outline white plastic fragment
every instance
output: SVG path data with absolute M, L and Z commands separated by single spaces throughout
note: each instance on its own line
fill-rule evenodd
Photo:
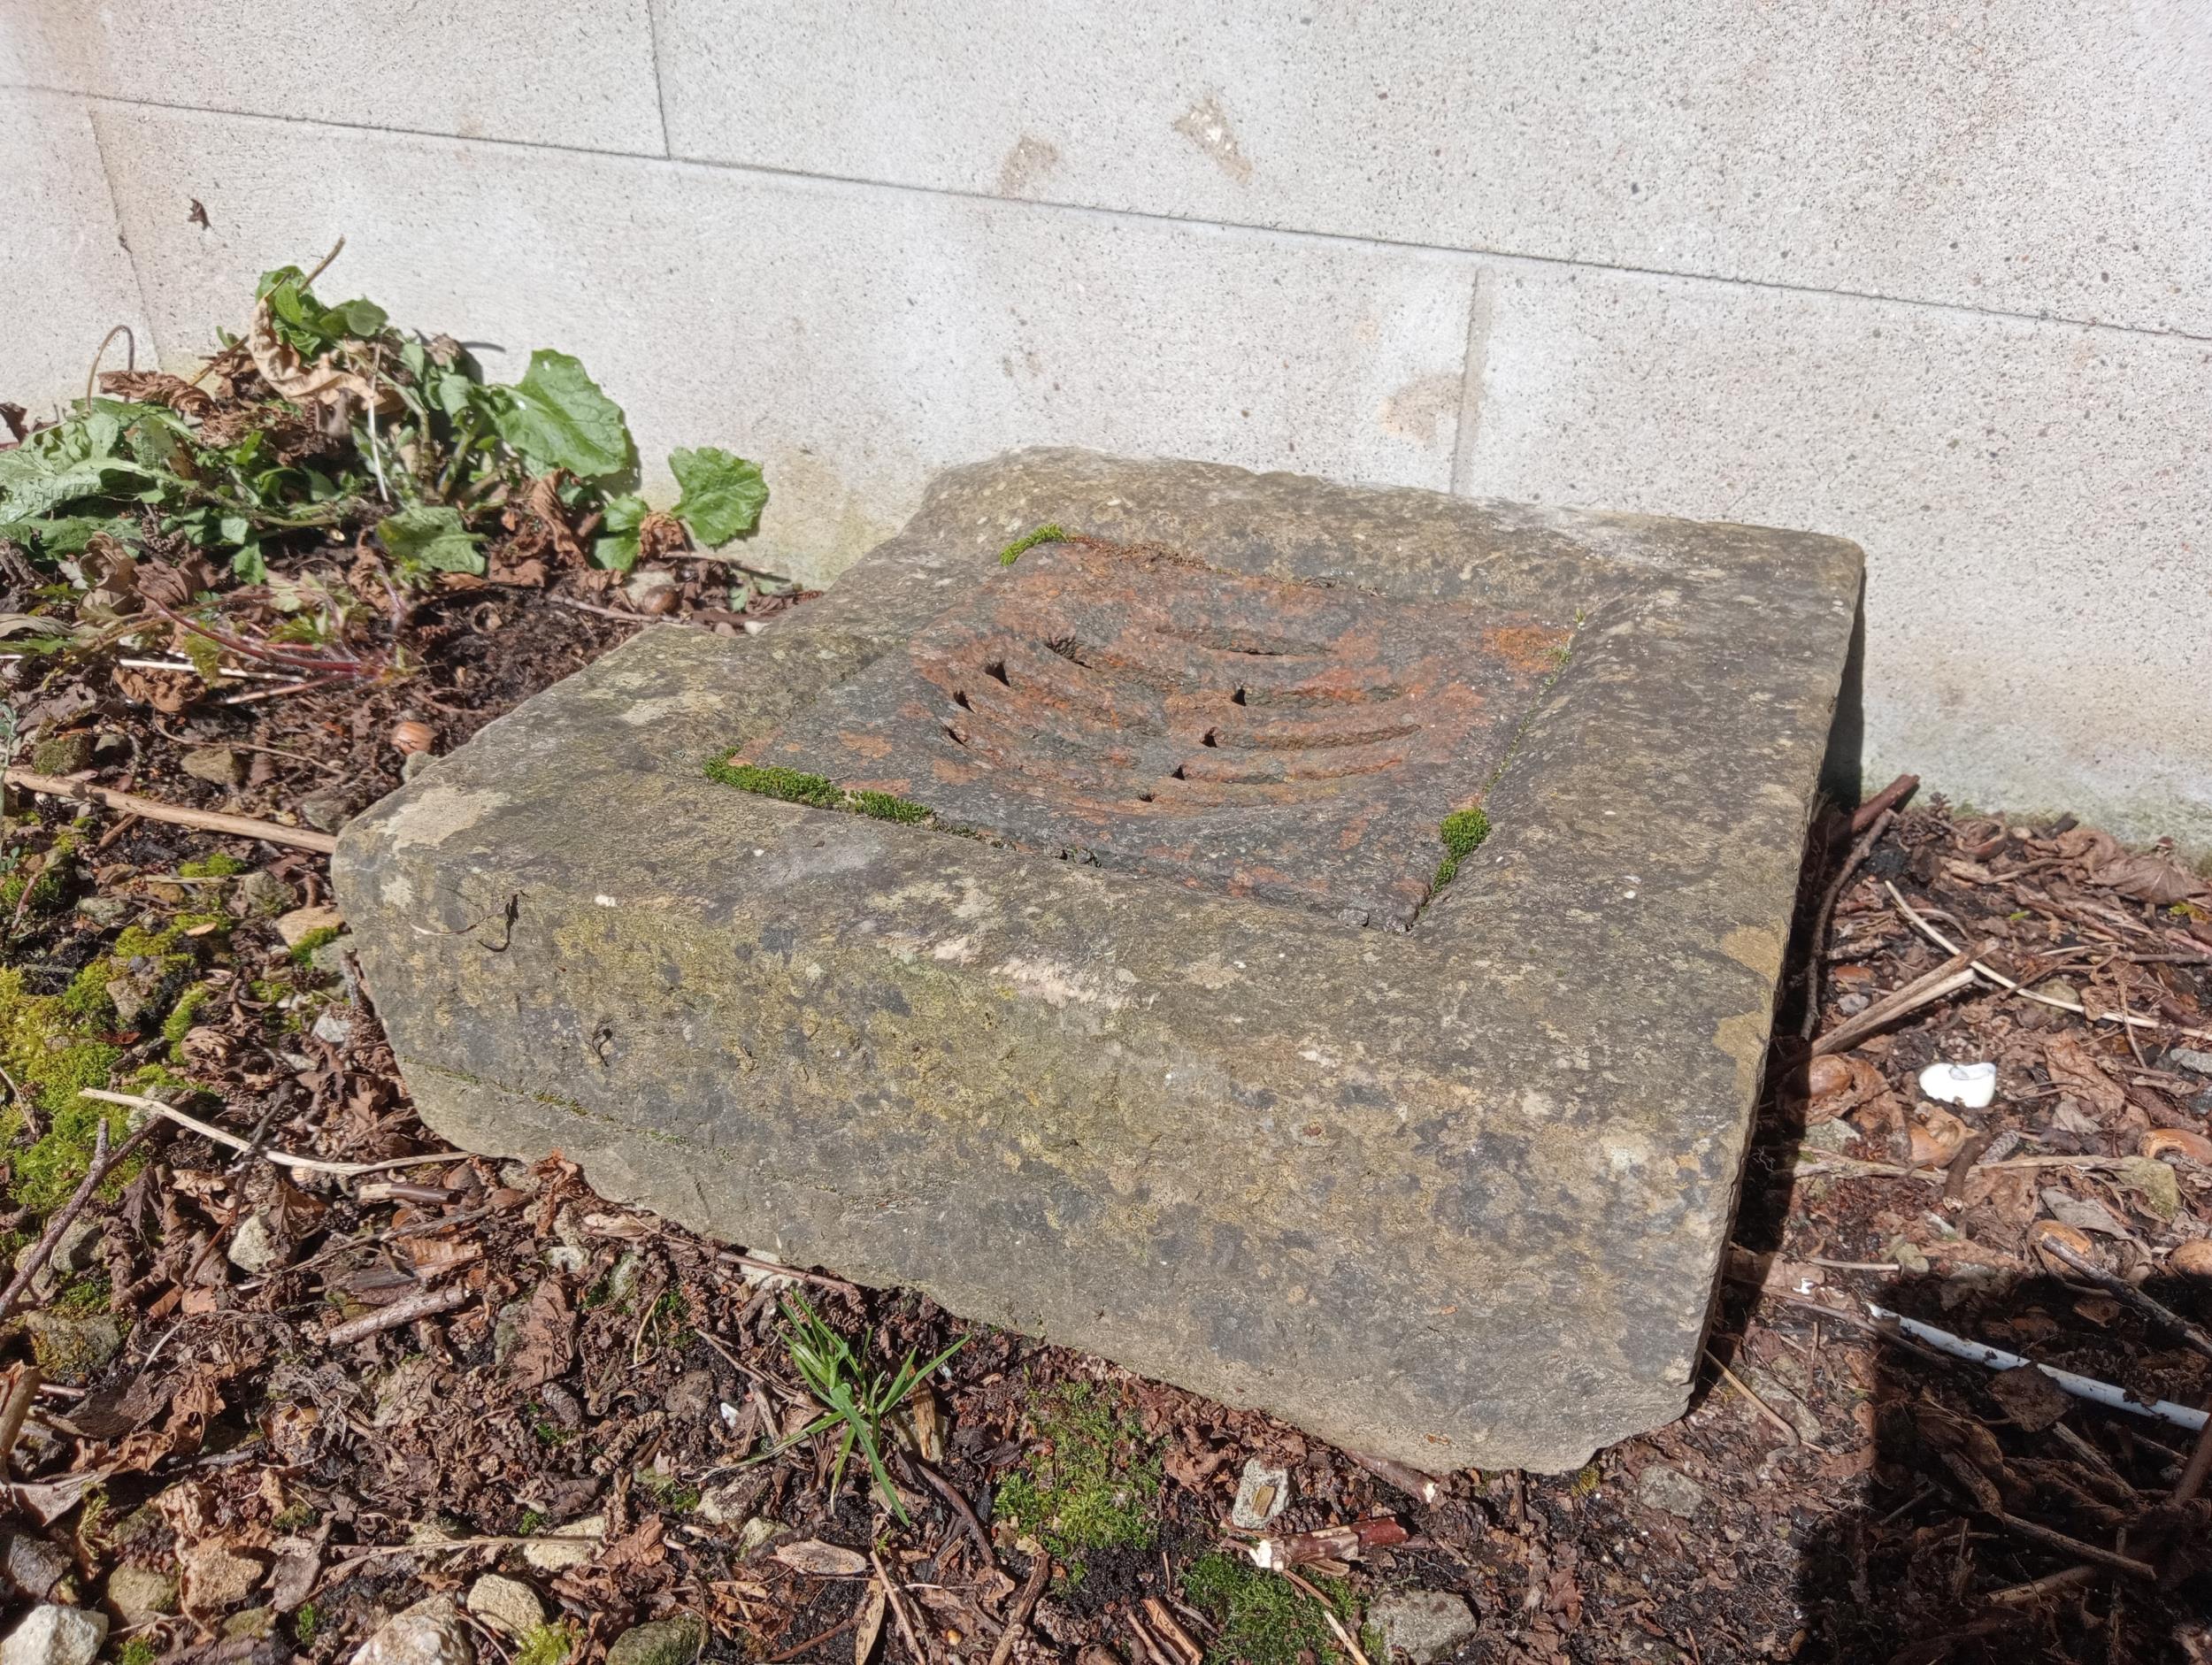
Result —
M 1962 1063 L 1939 1062 L 1928 1066 L 1917 1078 L 1922 1092 L 1933 1101 L 1978 1109 L 1991 1105 L 1996 1094 L 1997 1066 L 1993 1062 Z
M 1939 1351 L 2000 1372 L 2024 1368 L 2039 1370 L 2069 1394 L 2117 1410 L 2167 1423 L 2195 1433 L 2203 1431 L 2208 1413 L 2162 1400 L 2147 1400 L 2113 1385 L 2024 1358 L 1956 1335 L 1869 1302 L 1868 1310 L 1876 1319 L 1894 1322 L 1902 1333 Z

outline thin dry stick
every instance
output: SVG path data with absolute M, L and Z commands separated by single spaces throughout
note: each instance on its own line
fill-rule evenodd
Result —
M 2074 1013 L 2092 1021 L 2123 1022 L 2132 1026 L 2157 1029 L 2169 1028 L 2179 1035 L 2193 1039 L 2212 1040 L 2212 1031 L 2165 1024 L 2153 1018 L 2090 1012 L 2078 1001 L 2046 995 L 2027 988 L 1976 959 L 1970 969 L 1993 984 L 2020 998 Z M 1936 945 L 1955 955 L 1961 951 L 1904 900 L 1893 882 L 1883 881 L 1895 905 L 1908 921 Z
M 0 1480 L 4 1478 L 22 1425 L 42 1383 L 41 1371 L 35 1362 L 23 1362 L 10 1369 L 4 1391 L 0 1393 Z
M 1998 1511 L 1993 1518 L 2018 1535 L 2073 1555 L 2078 1560 L 2154 1581 L 2158 1570 L 2147 1563 L 2107 1550 L 2008 1513 Z
M 1052 1558 L 1041 1551 L 1033 1561 L 989 1661 L 989 1665 L 1005 1665 L 1022 1635 L 1053 1571 Z
M 153 1132 L 156 1123 L 141 1128 L 111 1155 L 107 1147 L 108 1128 L 104 1116 L 96 1124 L 94 1147 L 84 1177 L 66 1204 L 57 1211 L 0 1296 L 0 1321 L 4 1321 L 39 1270 L 45 1265 L 69 1226 L 83 1209 L 101 1183 Z
M 1793 1446 L 1804 1443 L 1797 1429 L 1785 1419 L 1743 1382 L 1708 1347 L 1704 1355 L 1726 1383 L 1745 1398 Z
M 2098 1569 L 2087 1566 L 2078 1566 L 2038 1579 L 1997 1591 L 1985 1598 L 1988 1605 L 2012 1606 L 2030 1604 L 2049 1596 L 2062 1593 L 2093 1582 L 2098 1577 Z
M 2212 1335 L 2135 1286 L 2109 1273 L 2052 1234 L 2034 1238 L 2035 1247 L 2065 1262 L 2101 1288 L 2160 1325 L 2180 1336 L 2188 1345 L 2208 1358 L 2212 1358 Z
M 1316 1601 L 1330 1628 L 1356 1665 L 1372 1665 L 1371 1661 L 1360 1648 L 1356 1641 L 1338 1620 L 1329 1601 L 1316 1587 L 1289 1568 L 1277 1569 L 1298 1588 Z
M 1976 980 L 1966 955 L 1955 953 L 1951 960 L 1886 996 L 1813 1042 L 1814 1056 L 1845 1052 L 1871 1035 L 1934 1002 L 1971 986 Z
M 1801 1031 L 1801 1038 L 1810 1040 L 1816 1027 L 1823 980 L 1823 958 L 1835 908 L 1847 884 L 1893 820 L 1895 811 L 1885 807 L 1878 811 L 1863 833 L 1852 847 L 1838 873 L 1821 900 L 1811 934 L 1811 953 L 1807 972 L 1806 1003 Z
M 97 1089 L 81 1089 L 80 1096 L 152 1112 L 233 1149 L 261 1157 L 277 1165 L 342 1178 L 462 1160 L 465 1153 L 454 1151 L 437 1152 L 369 1162 L 334 1162 L 256 1146 L 251 1140 L 203 1121 L 159 1101 L 137 1095 Z
M 336 1325 L 325 1332 L 323 1339 L 326 1346 L 343 1346 L 422 1318 L 442 1314 L 465 1303 L 471 1296 L 465 1285 L 457 1284 L 442 1289 L 420 1292 L 357 1319 Z
M 2212 1418 L 2208 1418 L 2172 1495 L 2174 1502 L 2185 1502 L 2195 1497 L 2203 1487 L 2208 1476 L 2212 1476 Z
M 335 850 L 337 840 L 331 834 L 243 817 L 204 811 L 166 803 L 76 780 L 10 767 L 4 771 L 6 786 L 76 801 L 151 820 L 255 839 L 328 855 Z
M 901 1633 L 918 1661 L 926 1661 L 929 1656 L 918 1639 L 906 1614 L 903 1602 L 889 1577 L 879 1554 L 872 1547 L 869 1556 L 877 1577 L 881 1584 Z

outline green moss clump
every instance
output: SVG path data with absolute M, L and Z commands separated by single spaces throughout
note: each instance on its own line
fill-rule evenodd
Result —
M 118 1655 L 119 1665 L 153 1665 L 159 1651 L 151 1638 L 143 1635 L 131 1636 L 123 1641 Z
M 1241 1556 L 1216 1552 L 1199 1558 L 1184 1572 L 1182 1584 L 1186 1598 L 1220 1628 L 1206 1656 L 1210 1665 L 1295 1665 L 1302 1654 L 1321 1659 L 1342 1651 L 1327 1623 L 1323 1605 L 1276 1573 L 1259 1569 Z M 1356 1631 L 1356 1607 L 1346 1587 L 1339 1581 L 1323 1580 L 1316 1584 L 1348 1631 Z
M 246 871 L 250 863 L 227 853 L 217 852 L 180 863 L 177 871 L 181 878 L 224 878 L 234 876 Z
M 1067 541 L 1069 534 L 1058 525 L 1048 523 L 1037 527 L 1010 542 L 1001 550 L 999 558 L 1002 565 L 1012 565 L 1023 553 L 1043 543 Z
M 1440 839 L 1448 852 L 1438 868 L 1432 887 L 1439 890 L 1455 878 L 1463 859 L 1473 853 L 1486 839 L 1492 828 L 1484 809 L 1473 806 L 1448 814 L 1440 824 Z
M 82 1088 L 105 1086 L 122 1054 L 119 1048 L 97 1039 L 88 1021 L 70 1009 L 68 995 L 42 996 L 27 992 L 19 969 L 0 967 L 0 1063 L 35 1102 L 47 1131 L 35 1143 L 12 1155 L 16 1203 L 41 1211 L 65 1201 L 87 1168 L 99 1122 L 108 1120 L 111 1140 L 122 1137 L 124 1112 L 78 1096 Z M 0 1144 L 12 1146 L 25 1130 L 23 1111 L 12 1101 L 0 1106 Z
M 718 783 L 755 794 L 812 807 L 841 810 L 913 825 L 928 821 L 933 813 L 925 806 L 882 792 L 845 789 L 826 777 L 778 766 L 763 766 L 733 762 L 733 753 L 707 763 L 704 773 Z
M 310 964 L 316 951 L 337 939 L 342 932 L 342 928 L 336 926 L 321 926 L 306 932 L 290 950 L 290 956 L 297 963 L 303 966 Z
M 1091 1384 L 1077 1384 L 1049 1395 L 1032 1414 L 1033 1425 L 1043 1444 L 999 1490 L 998 1510 L 1019 1530 L 1033 1534 L 1078 1578 L 1083 1553 L 1124 1546 L 1149 1547 L 1157 1528 L 1149 1506 L 1161 1485 L 1161 1468 L 1133 1419 L 1121 1415 L 1102 1390 Z
M 35 872 L 25 871 L 29 858 L 19 858 L 15 871 L 0 879 L 0 912 L 13 919 L 19 911 L 27 916 L 50 913 L 64 902 L 73 857 L 79 840 L 73 828 L 56 833 Z
M 181 1062 L 181 1046 L 184 1039 L 213 992 L 210 985 L 200 981 L 188 986 L 180 994 L 162 1024 L 161 1032 L 173 1061 Z
M 557 1621 L 539 1625 L 522 1638 L 514 1656 L 515 1665 L 564 1665 L 574 1650 L 578 1631 L 570 1621 Z

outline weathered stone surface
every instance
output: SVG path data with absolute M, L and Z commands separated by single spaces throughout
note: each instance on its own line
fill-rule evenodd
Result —
M 1465 1598 L 1450 1592 L 1433 1591 L 1397 1591 L 1381 1596 L 1371 1606 L 1365 1616 L 1369 1624 L 1380 1631 L 1391 1661 L 1406 1661 L 1408 1665 L 1429 1665 L 1477 1635 L 1479 1626 Z
M 953 1310 L 1048 1336 L 1433 1472 L 1472 1463 L 1557 1469 L 1681 1411 L 1694 1377 L 1756 1090 L 1802 840 L 1857 595 L 1858 550 L 1805 534 L 1340 487 L 1302 478 L 1047 450 L 951 472 L 910 525 L 828 595 L 747 641 L 653 631 L 532 702 L 346 828 L 335 877 L 367 977 L 425 1119 L 465 1147 L 533 1158 L 558 1147 L 605 1193 L 789 1260 L 923 1288 Z M 706 776 L 706 761 L 764 740 L 1002 572 L 1005 541 L 1048 521 L 1119 544 L 1160 543 L 1240 578 L 1357 587 L 1399 603 L 1445 602 L 1573 625 L 1565 668 L 1527 709 L 1502 772 L 1461 781 L 1495 830 L 1405 933 L 1362 928 L 1304 908 L 741 791 Z

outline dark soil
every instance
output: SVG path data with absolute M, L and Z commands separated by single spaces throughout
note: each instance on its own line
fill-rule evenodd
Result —
M 1815 944 L 1813 916 L 1850 842 L 1842 816 L 1824 816 L 1707 1377 L 1687 1417 L 1564 1477 L 1460 1473 L 1425 1501 L 1346 1453 L 1073 1353 L 959 1323 L 914 1293 L 774 1277 L 677 1229 L 595 1196 L 559 1159 L 530 1169 L 462 1157 L 362 1178 L 283 1170 L 260 1151 L 369 1162 L 432 1150 L 342 949 L 299 964 L 276 918 L 327 899 L 322 857 L 41 802 L 17 805 L 5 847 L 21 886 L 4 956 L 26 996 L 60 995 L 113 955 L 121 932 L 189 922 L 166 949 L 207 992 L 167 1035 L 157 1010 L 101 1031 L 117 1086 L 134 1080 L 253 1145 L 245 1154 L 170 1126 L 90 1206 L 97 1237 L 16 1311 L 0 1360 L 29 1361 L 36 1323 L 46 1370 L 10 1475 L 12 1615 L 40 1598 L 98 1606 L 121 1566 L 186 1569 L 182 1612 L 113 1631 L 110 1658 L 346 1659 L 394 1612 L 496 1570 L 529 1584 L 557 1627 L 525 1638 L 474 1625 L 480 1657 L 589 1665 L 634 1623 L 696 1615 L 715 1659 L 912 1657 L 1196 1665 L 1182 1640 L 1218 1659 L 1344 1655 L 1313 1602 L 1279 1609 L 1279 1574 L 1248 1608 L 1208 1600 L 1202 1558 L 1257 1536 L 1229 1530 L 1230 1502 L 1248 1458 L 1289 1469 L 1292 1501 L 1272 1538 L 1390 1518 L 1404 1539 L 1300 1575 L 1353 1611 L 1408 1587 L 1455 1592 L 1480 1620 L 1466 1661 L 2107 1661 L 2212 1659 L 2211 1502 L 2176 1498 L 2192 1434 L 1904 1345 L 1867 1303 L 2184 1407 L 2212 1404 L 2212 1355 L 2035 1246 L 2039 1224 L 2062 1215 L 2094 1264 L 2201 1325 L 2212 1322 L 2212 1280 L 2188 1258 L 2212 1231 L 2212 1077 L 2173 1052 L 2212 1024 L 2212 896 L 2076 831 L 1911 809 L 1880 834 Z M 11 664 L 19 761 L 60 733 L 92 734 L 91 778 L 171 802 L 291 820 L 360 807 L 399 783 L 398 725 L 424 724 L 434 755 L 629 633 L 621 590 L 579 570 L 530 587 L 473 582 L 363 612 L 347 640 L 410 670 L 234 705 L 235 682 L 158 710 L 119 685 L 111 656 Z M 966 1340 L 890 1426 L 903 1523 L 870 1493 L 857 1457 L 832 1496 L 830 1439 L 757 1460 L 815 1414 L 786 1347 L 796 1294 L 882 1368 Z M 2032 987 L 2061 978 L 2096 1020 L 1977 986 L 1809 1070 L 1800 1032 L 1807 967 L 1822 963 L 1819 1033 L 1945 961 L 1892 894 Z M 1018 1592 L 1047 1542 L 999 1506 L 1081 1441 L 1069 1403 L 1103 1421 L 1118 1468 L 1158 1477 L 1087 1498 L 1128 1541 L 1058 1546 L 1059 1571 L 1025 1618 Z M 18 1110 L 0 1224 L 28 1245 L 69 1188 L 48 1172 L 68 1141 L 35 1083 L 9 1082 Z M 1996 1061 L 1996 1102 L 1945 1121 L 1915 1082 L 1931 1061 Z M 721 572 L 684 561 L 672 627 L 739 629 Z M 459 1304 L 342 1346 L 334 1325 L 449 1287 Z M 243 875 L 187 879 L 179 866 L 219 852 L 284 887 L 269 914 Z M 234 787 L 182 772 L 186 754 L 227 746 L 247 762 Z M 229 628 L 260 642 L 277 616 L 234 591 Z M 65 1345 L 106 1313 L 121 1326 L 111 1357 Z M 598 1529 L 549 1564 L 553 1530 L 587 1516 Z M 35 1538 L 53 1546 L 59 1578 L 29 1589 Z

